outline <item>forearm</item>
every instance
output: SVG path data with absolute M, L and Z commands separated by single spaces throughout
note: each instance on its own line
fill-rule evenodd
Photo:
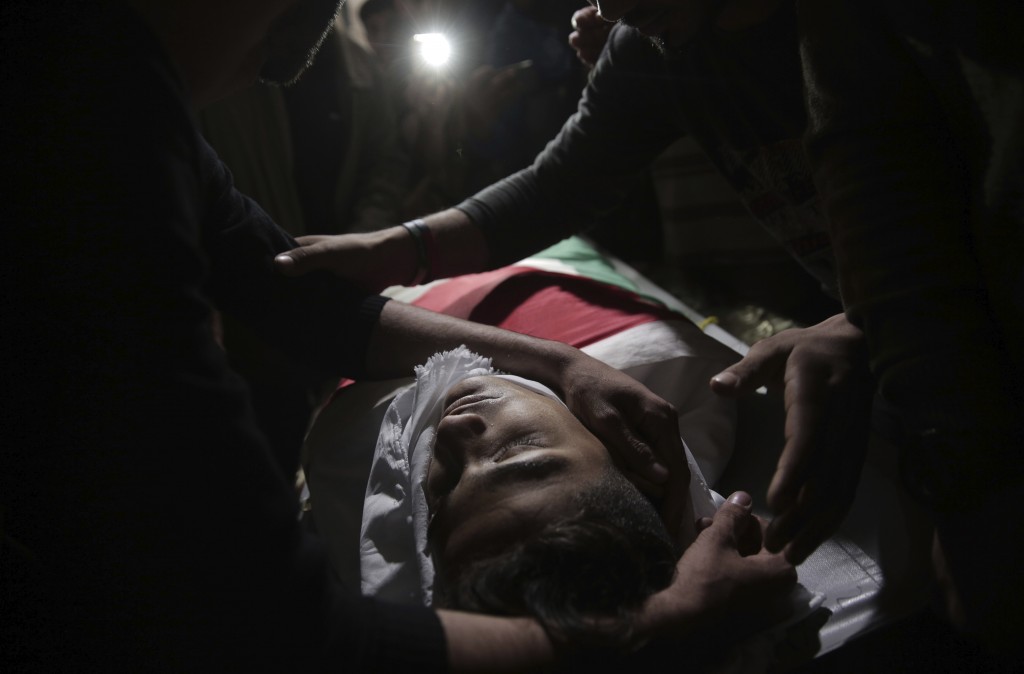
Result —
M 557 662 L 556 650 L 543 628 L 534 620 L 522 618 L 504 618 L 441 610 L 438 614 L 446 636 L 449 671 L 453 673 L 468 672 L 511 673 L 553 671 Z
M 682 134 L 670 86 L 652 86 L 665 72 L 665 63 L 644 37 L 623 27 L 615 30 L 582 96 L 577 110 L 530 166 L 488 187 L 458 205 L 480 230 L 490 249 L 488 264 L 491 268 L 514 262 L 539 251 L 587 227 L 620 204 L 641 175 L 670 143 Z
M 533 619 L 499 617 L 440 610 L 437 614 L 445 632 L 449 672 L 463 672 L 512 673 L 562 671 L 612 671 L 627 670 L 646 671 L 670 658 L 684 654 L 694 662 L 703 663 L 709 654 L 695 652 L 689 636 L 696 621 L 679 615 L 672 601 L 668 599 L 660 603 L 656 613 L 645 610 L 646 618 L 637 620 L 633 627 L 631 639 L 624 645 L 600 647 L 602 637 L 596 633 L 587 646 L 567 643 L 555 644 L 540 625 Z
M 685 642 L 699 624 L 697 608 L 680 605 L 677 593 L 673 593 L 674 585 L 650 596 L 645 603 L 643 609 L 637 614 L 632 647 L 636 649 L 642 648 L 650 642 L 659 639 L 668 639 Z
M 464 345 L 476 352 L 492 358 L 495 367 L 543 382 L 558 391 L 562 388 L 559 377 L 572 358 L 581 355 L 575 349 L 557 342 L 539 339 L 493 327 L 453 318 L 392 300 L 385 306 L 371 338 L 366 358 L 366 371 L 371 378 L 383 378 L 409 375 L 415 366 L 424 362 L 434 353 Z
M 486 268 L 494 268 L 515 262 L 541 250 L 575 233 L 593 217 L 586 176 L 578 171 L 565 171 L 559 166 L 561 159 L 551 157 L 560 153 L 550 149 L 544 152 L 533 167 L 513 174 L 475 194 L 458 205 L 457 210 L 477 228 L 490 253 Z
M 462 211 L 453 208 L 425 217 L 424 221 L 430 229 L 435 243 L 431 265 L 431 277 L 436 278 L 446 278 L 483 271 L 491 268 L 491 252 L 481 229 Z
M 347 252 L 352 258 L 338 273 L 343 276 L 351 275 L 367 286 L 376 289 L 413 284 L 417 279 L 420 262 L 418 244 L 412 233 L 403 226 L 395 226 L 383 230 L 342 237 L 346 242 Z M 487 270 L 490 256 L 487 244 L 478 227 L 461 211 L 450 209 L 422 218 L 430 230 L 431 243 L 424 239 L 422 244 L 427 268 L 427 280 L 440 279 Z M 353 269 L 363 267 L 362 275 Z

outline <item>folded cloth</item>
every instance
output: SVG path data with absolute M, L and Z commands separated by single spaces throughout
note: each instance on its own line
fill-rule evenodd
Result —
M 461 346 L 451 351 L 435 354 L 423 365 L 416 367 L 416 382 L 398 394 L 391 403 L 382 422 L 366 490 L 362 519 L 360 549 L 361 590 L 364 594 L 404 603 L 431 605 L 434 572 L 426 535 L 429 518 L 425 488 L 436 432 L 448 391 L 465 378 L 484 375 L 500 376 L 527 388 L 560 401 L 553 391 L 541 383 L 496 372 L 489 361 Z M 691 475 L 690 491 L 695 517 L 711 517 L 716 509 L 715 500 L 690 452 L 686 449 Z
M 461 346 L 453 350 L 436 354 L 416 369 L 416 382 L 396 396 L 388 408 L 381 426 L 366 490 L 361 527 L 360 562 L 362 593 L 402 603 L 429 604 L 433 585 L 433 566 L 429 557 L 426 538 L 426 523 L 429 515 L 424 488 L 437 426 L 442 412 L 444 399 L 450 388 L 467 377 L 495 374 L 490 361 Z

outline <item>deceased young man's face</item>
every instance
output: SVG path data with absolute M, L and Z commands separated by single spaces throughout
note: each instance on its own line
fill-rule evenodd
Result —
M 448 392 L 425 488 L 432 516 L 429 534 L 437 566 L 452 571 L 482 554 L 522 538 L 563 514 L 577 491 L 598 480 L 612 465 L 607 450 L 561 402 L 499 377 L 483 376 L 465 379 Z

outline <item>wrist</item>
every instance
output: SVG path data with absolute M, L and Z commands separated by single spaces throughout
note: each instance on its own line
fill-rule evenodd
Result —
M 469 217 L 464 211 L 453 208 L 425 217 L 436 244 L 437 254 L 432 262 L 433 278 L 444 278 L 483 271 L 490 268 L 488 261 L 490 257 L 488 246 L 482 230 Z
M 590 358 L 585 354 L 574 347 L 556 341 L 544 340 L 541 346 L 537 348 L 537 352 L 542 356 L 539 371 L 533 378 L 546 384 L 568 403 L 567 397 L 569 388 L 567 384 L 571 382 L 573 378 L 572 367 L 581 358 Z
M 413 245 L 414 261 L 414 271 L 410 280 L 406 281 L 403 285 L 412 286 L 420 285 L 431 280 L 435 277 L 433 268 L 437 256 L 433 233 L 421 218 L 403 223 L 401 226 L 409 236 Z
M 650 596 L 635 619 L 631 648 L 638 649 L 657 639 L 668 637 L 677 640 L 685 637 L 693 630 L 698 612 L 694 608 L 681 604 L 671 591 L 671 587 Z
M 379 270 L 379 274 L 386 279 L 384 286 L 399 286 L 408 284 L 417 266 L 417 251 L 415 242 L 406 228 L 402 224 L 370 234 L 378 238 L 367 251 L 375 262 Z

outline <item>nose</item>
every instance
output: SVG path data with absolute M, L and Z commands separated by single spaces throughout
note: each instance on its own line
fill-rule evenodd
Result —
M 462 466 L 484 446 L 483 437 L 487 431 L 488 426 L 484 418 L 479 415 L 471 413 L 455 413 L 444 417 L 438 425 L 435 452 L 443 462 Z

